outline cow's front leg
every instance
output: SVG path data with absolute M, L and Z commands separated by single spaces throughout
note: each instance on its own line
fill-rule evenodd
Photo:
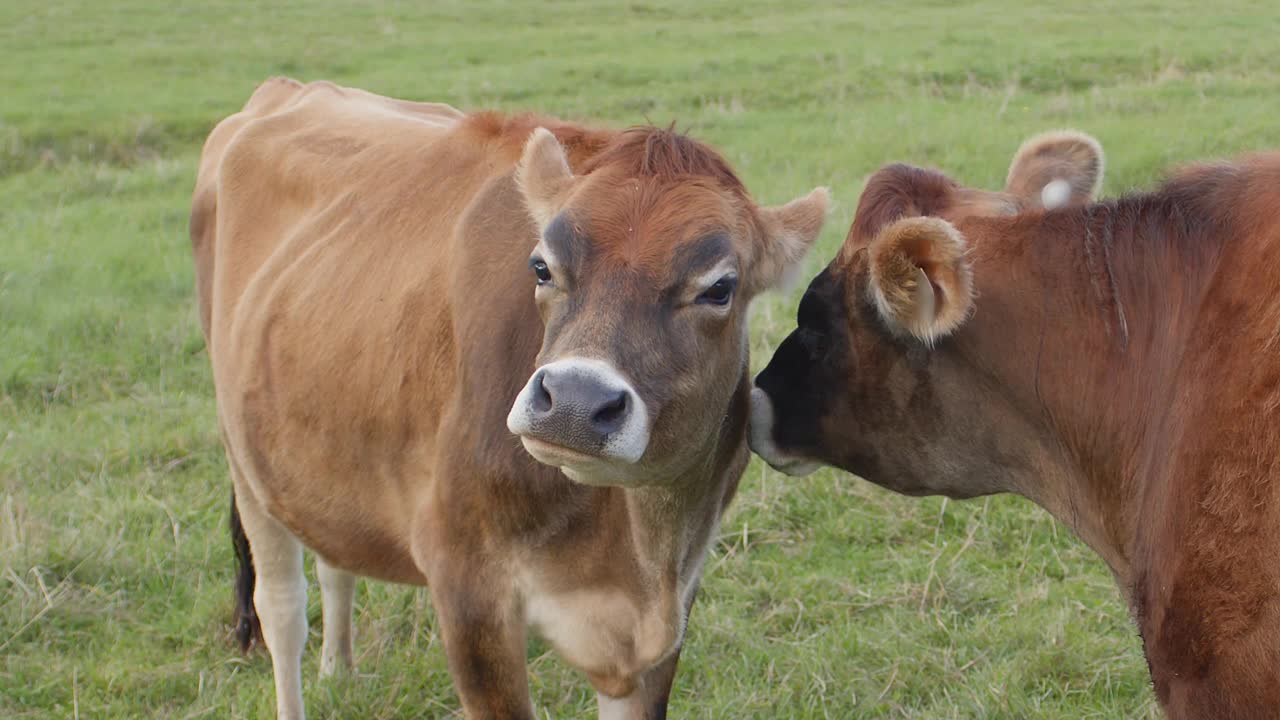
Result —
M 437 573 L 430 579 L 433 602 L 436 610 L 450 670 L 466 716 L 471 720 L 533 720 L 534 713 L 528 688 L 526 662 L 526 624 L 515 589 L 508 576 L 466 563 L 455 563 L 457 568 Z

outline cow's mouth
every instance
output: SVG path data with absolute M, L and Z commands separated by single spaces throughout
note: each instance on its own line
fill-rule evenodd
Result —
M 602 458 L 577 450 L 526 435 L 519 438 L 528 453 L 541 463 L 556 467 L 561 467 L 567 464 L 578 466 L 603 462 Z
M 811 474 L 822 467 L 820 463 L 813 461 L 801 459 L 789 459 L 777 462 L 763 456 L 761 456 L 771 468 L 789 476 L 798 477 L 803 477 Z
M 812 473 L 821 467 L 821 463 L 805 458 L 791 455 L 778 447 L 773 437 L 774 414 L 771 402 L 767 394 L 759 388 L 754 388 L 751 393 L 751 408 L 748 441 L 751 450 L 759 456 L 774 469 L 791 476 L 804 476 Z
M 543 440 L 528 436 L 521 436 L 522 443 L 527 452 L 540 463 L 557 468 L 569 479 L 580 484 L 595 486 L 633 486 L 642 483 L 634 474 L 632 464 L 602 455 L 594 455 Z

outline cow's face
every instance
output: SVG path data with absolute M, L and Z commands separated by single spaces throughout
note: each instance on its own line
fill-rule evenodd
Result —
M 752 398 L 751 447 L 771 465 L 788 474 L 803 475 L 824 464 L 834 465 L 901 493 L 924 494 L 940 491 L 938 472 L 938 461 L 951 462 L 954 475 L 961 457 L 953 444 L 961 418 L 968 423 L 961 434 L 975 439 L 974 415 L 982 411 L 964 383 L 955 381 L 946 333 L 964 321 L 973 303 L 970 271 L 964 256 L 964 240 L 947 222 L 931 218 L 915 218 L 893 225 L 893 237 L 878 237 L 872 245 L 838 257 L 811 282 L 799 305 L 796 329 L 781 343 L 767 367 L 756 377 Z M 903 254 L 908 246 L 933 247 L 936 258 L 929 278 Z
M 752 449 L 778 470 L 802 475 L 823 464 L 837 466 L 900 493 L 966 496 L 996 491 L 1003 434 L 1022 420 L 1001 393 L 961 351 L 967 333 L 998 331 L 969 318 L 978 304 L 968 241 L 951 223 L 1089 200 L 1100 182 L 1103 158 L 1095 140 L 1075 134 L 1054 134 L 1029 141 L 1015 158 L 1005 193 L 992 193 L 961 187 L 939 173 L 898 165 L 873 174 L 860 200 L 853 226 L 839 255 L 811 283 L 799 305 L 796 329 L 785 339 L 754 382 L 750 438 Z
M 711 152 L 676 134 L 645 129 L 638 151 L 658 155 L 648 160 L 659 165 L 684 160 L 684 172 L 635 172 L 630 163 L 602 164 L 581 176 L 571 175 L 560 145 L 550 133 L 538 130 L 530 140 L 516 177 L 541 232 L 528 262 L 533 295 L 546 330 L 536 369 L 515 401 L 507 421 L 532 456 L 583 483 L 633 486 L 665 483 L 701 462 L 710 462 L 716 441 L 727 433 L 742 433 L 747 406 L 743 379 L 747 364 L 747 306 L 754 295 L 776 283 L 787 268 L 799 262 L 821 228 L 828 199 L 822 189 L 780 208 L 755 208 L 732 176 L 722 177 L 686 156 Z M 703 163 L 724 163 L 710 154 Z

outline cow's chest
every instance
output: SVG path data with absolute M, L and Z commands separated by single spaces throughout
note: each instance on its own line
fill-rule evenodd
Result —
M 598 689 L 613 695 L 626 695 L 639 675 L 665 658 L 678 646 L 685 627 L 684 600 L 692 585 L 682 579 L 678 587 L 654 587 L 652 591 L 635 595 L 610 586 L 553 589 L 533 573 L 526 573 L 522 582 L 527 622 L 572 665 L 586 672 Z

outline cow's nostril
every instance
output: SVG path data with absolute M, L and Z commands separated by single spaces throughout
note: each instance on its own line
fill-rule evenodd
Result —
M 550 392 L 544 383 L 545 373 L 540 371 L 534 379 L 534 391 L 531 403 L 532 409 L 539 414 L 544 414 L 550 411 L 553 405 L 554 400 Z
M 650 436 L 649 417 L 644 399 L 618 372 L 604 362 L 585 359 L 567 359 L 553 362 L 536 370 L 522 389 L 508 416 L 508 427 L 537 458 L 540 452 L 550 452 L 556 448 L 593 457 L 630 463 L 638 462 L 646 450 Z
M 603 435 L 611 433 L 619 429 L 625 421 L 629 405 L 626 391 L 620 391 L 598 408 L 591 418 L 594 429 Z

